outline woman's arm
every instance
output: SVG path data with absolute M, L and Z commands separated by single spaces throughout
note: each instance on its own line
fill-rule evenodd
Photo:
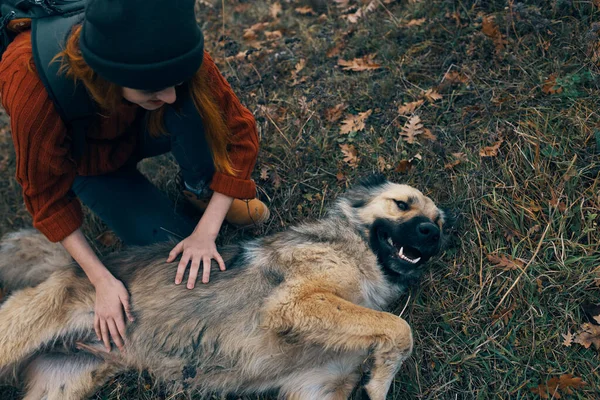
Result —
M 176 285 L 181 283 L 188 264 L 191 261 L 190 271 L 187 286 L 188 289 L 192 289 L 195 285 L 201 261 L 203 264 L 202 283 L 208 283 L 210 274 L 211 264 L 211 259 L 215 259 L 219 265 L 220 270 L 225 270 L 225 265 L 221 257 L 216 248 L 215 241 L 225 217 L 233 201 L 233 198 L 215 191 L 202 217 L 198 223 L 194 231 L 190 236 L 179 243 L 169 254 L 167 262 L 173 262 L 179 253 L 183 253 L 178 266 L 175 281 Z
M 130 311 L 129 295 L 123 284 L 112 275 L 95 254 L 81 231 L 77 229 L 60 242 L 81 267 L 96 290 L 96 294 L 94 328 L 99 340 L 103 341 L 107 350 L 110 351 L 110 337 L 120 350 L 124 351 L 125 325 L 123 314 L 123 309 L 129 320 L 134 321 Z

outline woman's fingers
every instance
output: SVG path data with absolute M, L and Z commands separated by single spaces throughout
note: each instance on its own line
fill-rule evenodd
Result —
M 188 289 L 193 289 L 195 285 L 196 279 L 197 281 L 198 272 L 200 265 L 201 258 L 198 256 L 196 256 L 192 258 L 192 260 L 189 275 L 187 286 Z
M 203 269 L 202 282 L 206 284 L 207 283 L 209 282 L 209 278 L 211 269 L 211 258 L 207 256 L 206 255 L 203 259 Z
M 108 352 L 112 351 L 111 350 L 110 340 L 109 329 L 108 329 L 106 320 L 100 320 L 101 337 L 107 351 Z
M 214 258 L 217 262 L 221 271 L 225 271 L 226 269 L 225 264 L 222 258 L 218 252 L 215 252 Z
M 129 300 L 129 296 L 127 292 L 126 293 L 119 296 L 119 298 L 123 306 L 124 311 L 127 318 L 131 323 L 135 320 L 131 311 L 131 308 Z
M 107 325 L 109 329 L 109 331 L 113 341 L 119 350 L 122 352 L 124 351 L 124 344 L 116 323 L 112 318 L 111 318 L 107 320 Z
M 102 341 L 102 336 L 100 326 L 100 321 L 98 316 L 95 312 L 94 323 L 94 329 L 96 334 L 99 341 Z
M 179 242 L 171 251 L 168 256 L 167 261 L 167 262 L 171 262 L 174 261 L 177 256 L 183 249 L 183 242 Z
M 175 281 L 175 284 L 179 284 L 182 282 L 185 271 L 189 262 L 190 256 L 190 255 L 184 252 L 178 265 Z

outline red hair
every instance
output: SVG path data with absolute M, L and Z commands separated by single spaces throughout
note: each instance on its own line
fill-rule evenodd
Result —
M 228 147 L 231 142 L 231 134 L 225 123 L 220 109 L 211 95 L 204 63 L 188 83 L 189 90 L 195 105 L 203 121 L 207 140 L 211 151 L 216 170 L 235 176 L 235 171 L 231 163 L 228 152 Z M 79 48 L 79 39 L 81 26 L 76 26 L 68 39 L 64 50 L 57 55 L 54 59 L 61 59 L 61 69 L 66 75 L 82 82 L 96 103 L 104 110 L 108 112 L 115 112 L 122 101 L 122 87 L 107 81 L 94 72 L 84 60 Z M 163 120 L 165 107 L 149 112 L 148 129 L 151 135 L 157 136 L 166 133 Z

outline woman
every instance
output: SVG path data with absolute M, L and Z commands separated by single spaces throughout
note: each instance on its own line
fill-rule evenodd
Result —
M 241 225 L 263 222 L 269 215 L 267 207 L 255 197 L 256 189 L 251 177 L 258 151 L 258 137 L 253 116 L 239 101 L 203 47 L 203 37 L 195 19 L 194 0 L 90 0 L 82 24 L 74 27 L 57 57 L 64 73 L 82 83 L 100 110 L 87 132 L 82 157 L 72 157 L 72 139 L 33 66 L 30 30 L 20 33 L 3 54 L 0 66 L 0 91 L 2 104 L 11 117 L 12 135 L 17 156 L 17 180 L 22 186 L 25 203 L 33 218 L 34 226 L 54 242 L 60 242 L 78 263 L 96 289 L 95 331 L 110 351 L 110 338 L 122 350 L 125 331 L 124 309 L 127 319 L 132 320 L 127 289 L 102 264 L 81 232 L 82 212 L 80 202 L 88 206 L 127 244 L 143 245 L 166 240 L 172 235 L 183 238 L 166 257 L 170 263 L 181 253 L 174 283 L 180 284 L 189 264 L 188 288 L 193 289 L 202 263 L 202 282 L 208 283 L 211 259 L 215 259 L 222 270 L 226 268 L 214 242 L 225 218 Z M 188 197 L 205 212 L 197 224 L 175 213 L 170 200 L 137 171 L 136 164 L 140 159 L 168 152 L 172 152 L 180 168 Z

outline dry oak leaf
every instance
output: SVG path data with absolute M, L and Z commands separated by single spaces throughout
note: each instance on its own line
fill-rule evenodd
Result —
M 325 116 L 327 120 L 328 121 L 332 123 L 338 121 L 342 116 L 343 111 L 348 107 L 345 104 L 341 103 L 325 111 Z
M 426 128 L 424 128 L 421 137 L 433 142 L 437 140 L 437 136 L 432 133 L 430 129 Z
M 447 169 L 452 169 L 467 159 L 466 154 L 461 152 L 457 152 L 459 153 L 452 153 L 452 156 L 456 158 L 454 160 L 450 162 L 445 164 L 444 168 Z
M 569 347 L 571 346 L 574 340 L 574 337 L 570 331 L 570 329 L 567 334 L 562 334 L 562 336 L 564 339 L 564 341 L 562 343 L 564 346 Z
M 588 348 L 593 344 L 596 349 L 600 349 L 600 326 L 594 325 L 588 323 L 584 323 L 581 327 L 581 331 L 577 331 L 574 342 L 579 344 L 586 348 Z
M 380 69 L 381 65 L 373 61 L 375 55 L 368 55 L 361 58 L 356 58 L 352 60 L 348 61 L 341 59 L 338 60 L 338 65 L 342 66 L 342 70 L 348 70 L 360 72 L 360 71 L 373 70 Z
M 487 259 L 494 264 L 495 267 L 499 267 L 506 271 L 519 269 L 523 268 L 525 264 L 524 260 L 517 258 L 510 258 L 504 255 L 492 254 L 488 254 Z
M 398 113 L 401 115 L 406 115 L 414 113 L 414 111 L 424 103 L 424 100 L 421 99 L 416 101 L 403 104 L 403 105 L 398 108 Z
M 409 21 L 404 25 L 407 27 L 416 26 L 420 26 L 424 24 L 426 22 L 426 18 L 423 18 L 419 19 L 413 19 Z
M 538 394 L 541 398 L 546 399 L 550 398 L 555 399 L 560 399 L 561 397 L 560 390 L 569 395 L 573 394 L 573 389 L 577 389 L 582 387 L 588 383 L 583 382 L 581 378 L 575 377 L 571 374 L 564 374 L 557 378 L 555 377 L 550 379 L 546 384 L 539 384 L 538 387 L 530 389 L 532 393 Z
M 262 180 L 266 180 L 269 178 L 268 174 L 269 170 L 268 168 L 269 167 L 263 166 L 260 171 L 260 179 Z
M 316 14 L 314 10 L 311 7 L 307 6 L 305 7 L 301 7 L 295 8 L 295 10 L 298 14 L 305 15 L 314 15 Z
M 342 121 L 342 125 L 340 129 L 340 134 L 348 134 L 351 132 L 357 132 L 363 130 L 365 127 L 365 122 L 368 117 L 372 114 L 372 110 L 368 110 L 357 115 L 350 115 Z
M 500 53 L 504 48 L 507 43 L 508 43 L 500 31 L 493 16 L 487 16 L 483 17 L 482 24 L 482 30 L 484 34 L 493 40 L 497 53 Z
M 359 165 L 358 164 L 359 159 L 357 155 L 357 151 L 355 147 L 353 145 L 341 144 L 339 146 L 341 150 L 344 155 L 343 161 L 347 163 L 350 167 L 355 168 Z
M 479 153 L 481 157 L 494 157 L 498 155 L 498 151 L 500 147 L 503 142 L 503 139 L 498 140 L 494 145 L 481 148 L 480 153 Z
M 272 4 L 269 9 L 270 14 L 273 19 L 277 19 L 277 18 L 282 11 L 282 7 L 280 3 L 278 2 L 276 2 Z
M 423 97 L 425 97 L 430 103 L 434 103 L 435 101 L 440 100 L 442 99 L 442 95 L 433 89 L 428 89 L 423 93 Z
M 410 144 L 414 144 L 416 140 L 416 136 L 423 133 L 423 126 L 420 117 L 416 115 L 411 117 L 402 128 L 400 134 L 405 141 Z
M 549 75 L 547 79 L 545 80 L 543 85 L 542 88 L 542 92 L 546 94 L 560 94 L 563 90 L 564 89 L 556 84 L 557 75 L 558 74 L 554 73 L 550 75 Z
M 449 71 L 444 75 L 443 82 L 452 83 L 460 83 L 467 84 L 468 80 L 467 76 L 457 71 Z

